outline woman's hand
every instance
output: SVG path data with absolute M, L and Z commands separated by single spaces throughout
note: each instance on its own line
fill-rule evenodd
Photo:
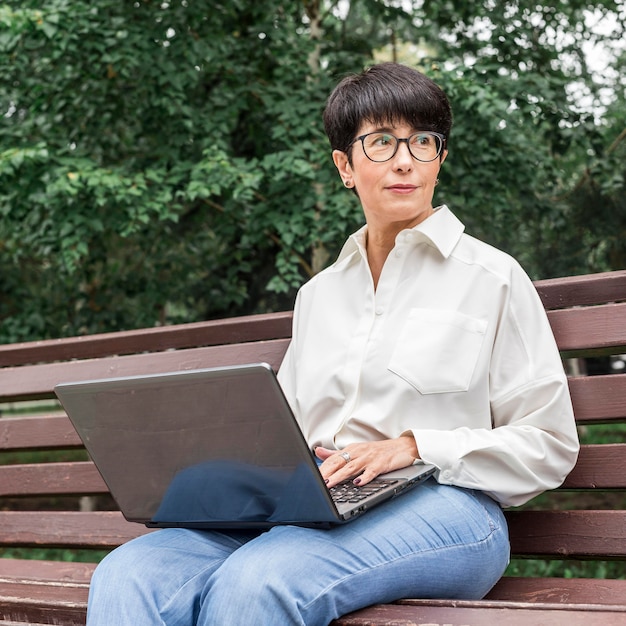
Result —
M 365 485 L 381 474 L 409 466 L 420 456 L 413 436 L 403 436 L 397 438 L 371 442 L 351 444 L 339 451 L 327 449 L 320 446 L 315 449 L 316 456 L 323 461 L 320 467 L 320 471 L 329 488 L 341 482 L 352 478 L 355 485 Z

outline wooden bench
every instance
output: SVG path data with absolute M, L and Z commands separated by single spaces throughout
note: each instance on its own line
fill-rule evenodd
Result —
M 47 559 L 0 558 L 0 624 L 84 624 L 89 580 L 94 564 L 49 560 L 49 548 L 108 550 L 148 530 L 140 525 L 126 522 L 113 504 L 99 475 L 81 448 L 81 443 L 63 412 L 53 406 L 36 415 L 37 403 L 53 398 L 53 386 L 61 381 L 178 370 L 257 361 L 279 365 L 290 337 L 292 313 L 278 313 L 169 327 L 0 346 L 0 400 L 5 414 L 0 420 L 0 549 L 19 548 L 37 549 Z M 618 434 L 613 442 L 583 446 L 578 463 L 557 496 L 569 493 L 568 510 L 555 510 L 555 503 L 542 497 L 527 509 L 507 511 L 513 552 L 516 557 L 574 559 L 626 560 L 626 510 L 623 491 L 626 487 L 626 447 L 623 427 L 614 427 Z M 486 599 L 479 602 L 408 599 L 389 605 L 370 607 L 334 621 L 335 626 L 375 624 L 467 625 L 602 624 L 626 624 L 626 580 L 504 577 Z M 564 358 L 626 353 L 626 271 L 536 282 Z M 583 429 L 593 430 L 597 424 L 626 423 L 626 374 L 587 376 L 583 372 L 569 378 L 577 419 Z M 610 504 L 590 505 L 590 495 L 603 494 Z M 20 415 L 6 412 L 10 408 L 23 411 Z

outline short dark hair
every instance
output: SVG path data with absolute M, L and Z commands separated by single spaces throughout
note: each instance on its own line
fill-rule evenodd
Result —
M 396 123 L 406 123 L 419 130 L 428 130 L 438 132 L 449 138 L 452 122 L 451 108 L 447 97 L 443 91 L 436 83 L 419 71 L 399 63 L 382 63 L 370 67 L 361 73 L 347 76 L 337 85 L 329 97 L 324 112 L 324 127 L 332 148 L 345 152 L 350 156 L 350 146 L 361 126 L 366 121 L 375 124 Z

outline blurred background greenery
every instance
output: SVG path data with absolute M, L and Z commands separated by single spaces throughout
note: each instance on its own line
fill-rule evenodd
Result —
M 339 78 L 379 60 L 397 60 L 421 69 L 443 86 L 453 103 L 455 122 L 435 202 L 448 204 L 467 225 L 467 231 L 516 255 L 534 279 L 624 267 L 626 263 L 625 149 L 624 0 L 478 1 L 442 0 L 232 0 L 226 2 L 82 0 L 12 0 L 0 4 L 0 343 L 118 330 L 291 308 L 296 287 L 334 258 L 346 236 L 362 223 L 357 199 L 343 189 L 335 173 L 320 119 L 326 97 Z

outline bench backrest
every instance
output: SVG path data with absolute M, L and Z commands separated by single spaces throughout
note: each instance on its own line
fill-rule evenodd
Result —
M 107 495 L 107 488 L 87 456 L 67 417 L 55 406 L 37 415 L 38 402 L 54 399 L 53 388 L 57 382 L 210 367 L 218 365 L 265 361 L 278 368 L 290 339 L 291 313 L 287 312 L 100 335 L 0 346 L 0 406 L 22 414 L 9 413 L 0 419 L 0 546 L 35 546 L 109 549 L 147 530 L 143 526 L 126 522 Z M 578 277 L 539 281 L 535 284 L 545 305 L 560 349 L 567 360 L 588 356 L 626 353 L 626 270 Z M 568 503 L 569 510 L 552 510 L 552 504 L 507 512 L 510 524 L 513 555 L 568 558 L 626 558 L 626 507 L 589 508 L 589 500 L 581 498 L 581 507 Z M 577 419 L 582 428 L 592 429 L 598 424 L 626 424 L 626 374 L 587 376 L 584 371 L 570 377 L 570 386 Z M 609 442 L 583 446 L 577 466 L 567 480 L 562 490 L 609 494 L 626 489 L 626 445 L 622 433 Z

